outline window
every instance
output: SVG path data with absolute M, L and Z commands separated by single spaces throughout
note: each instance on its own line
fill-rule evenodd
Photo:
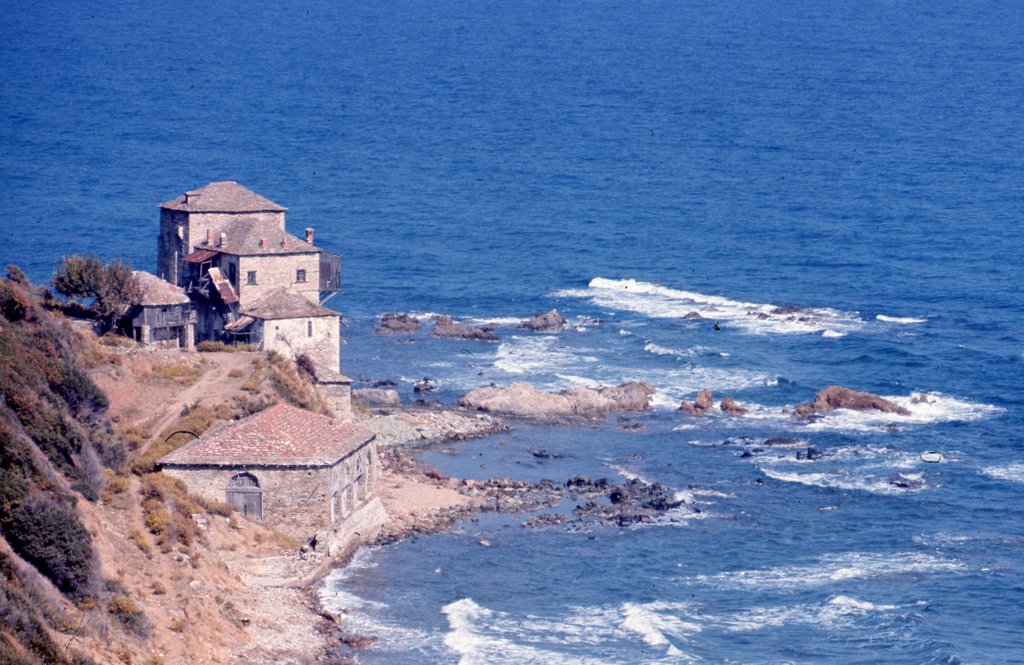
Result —
M 256 271 L 247 271 L 247 282 L 246 280 L 247 285 L 257 285 L 256 276 Z
M 296 274 L 296 283 L 306 283 L 306 269 L 297 269 Z
M 307 321 L 307 336 L 312 338 L 313 334 L 313 326 L 312 321 Z

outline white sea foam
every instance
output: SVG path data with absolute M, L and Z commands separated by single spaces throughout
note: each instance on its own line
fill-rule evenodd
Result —
M 460 319 L 460 322 L 473 326 L 482 327 L 491 327 L 498 328 L 517 327 L 523 323 L 528 317 L 518 317 L 497 316 L 493 317 L 475 317 Z
M 983 467 L 980 470 L 983 474 L 993 478 L 1015 482 L 1024 483 L 1024 463 L 1019 462 L 1016 462 L 1005 465 Z
M 737 613 L 730 617 L 725 617 L 720 620 L 724 627 L 731 632 L 749 632 L 795 624 L 819 625 L 833 630 L 852 627 L 857 621 L 870 614 L 891 612 L 900 608 L 896 605 L 877 604 L 843 595 L 837 595 L 822 603 L 789 605 L 772 607 L 755 607 Z
M 651 603 L 625 603 L 622 607 L 623 616 L 622 627 L 626 630 L 638 634 L 649 646 L 666 648 L 666 656 L 683 659 L 686 655 L 670 638 L 685 642 L 687 636 L 700 632 L 703 628 L 697 623 L 681 619 L 676 613 L 689 611 L 688 605 L 677 603 L 653 602 Z
M 883 477 L 864 475 L 855 471 L 842 470 L 831 472 L 799 472 L 787 471 L 775 468 L 767 468 L 761 467 L 761 471 L 767 477 L 784 482 L 797 483 L 810 486 L 848 490 L 859 490 L 877 494 L 887 494 L 892 495 L 905 493 L 916 490 L 910 488 L 897 486 L 891 481 L 889 476 Z M 921 474 L 900 474 L 903 478 L 918 485 L 917 490 L 924 489 L 926 485 Z
M 827 329 L 822 332 L 822 337 L 827 338 L 839 338 L 846 337 L 847 333 L 834 330 L 830 329 Z
M 576 607 L 557 617 L 547 617 L 535 615 L 516 616 L 482 607 L 470 598 L 464 598 L 441 608 L 448 620 L 449 630 L 444 637 L 444 646 L 459 656 L 459 663 L 467 665 L 496 665 L 518 663 L 560 664 L 565 663 L 630 663 L 638 650 L 635 641 L 638 636 L 645 644 L 665 649 L 665 658 L 645 658 L 645 662 L 680 662 L 694 659 L 679 648 L 688 635 L 701 631 L 699 625 L 676 616 L 685 612 L 685 605 L 674 603 L 627 603 L 621 606 Z M 596 652 L 604 652 L 604 657 L 592 656 Z
M 882 314 L 876 316 L 877 320 L 882 322 L 900 324 L 922 324 L 927 322 L 928 318 L 908 317 L 899 317 L 889 316 Z
M 606 463 L 607 466 L 613 470 L 620 476 L 628 480 L 635 480 L 647 484 L 652 484 L 652 481 L 650 480 L 642 474 L 633 470 L 628 469 L 620 465 Z
M 884 396 L 884 398 L 908 410 L 910 415 L 903 415 L 873 411 L 856 411 L 845 409 L 837 409 L 806 425 L 807 429 L 816 430 L 875 431 L 892 423 L 898 425 L 928 425 L 955 421 L 964 422 L 987 418 L 1004 411 L 999 407 L 987 404 L 971 402 L 944 395 L 940 393 L 913 393 L 907 396 Z M 922 397 L 928 401 L 921 401 Z
M 803 589 L 816 588 L 854 579 L 876 579 L 912 575 L 959 574 L 966 570 L 966 566 L 960 562 L 924 553 L 907 552 L 886 554 L 852 552 L 840 554 L 830 558 L 822 558 L 812 563 L 761 569 L 730 571 L 708 576 L 703 575 L 692 578 L 698 583 L 711 585 L 721 589 L 748 590 L 785 589 Z
M 809 308 L 791 313 L 781 312 L 776 305 L 736 301 L 722 297 L 681 290 L 632 279 L 616 280 L 597 277 L 590 281 L 588 289 L 571 289 L 558 292 L 554 296 L 584 298 L 598 305 L 610 309 L 636 312 L 654 318 L 684 318 L 689 312 L 697 311 L 702 318 L 717 320 L 752 333 L 772 333 L 781 334 L 818 333 L 828 330 L 843 333 L 862 328 L 865 322 L 855 313 L 842 312 L 829 308 Z
M 655 355 L 672 356 L 680 358 L 692 358 L 701 355 L 715 353 L 710 347 L 698 344 L 683 350 L 662 346 L 652 342 L 648 342 L 644 347 L 644 350 Z M 718 354 L 727 357 L 729 354 Z
M 499 343 L 494 362 L 494 367 L 500 370 L 514 375 L 537 374 L 551 374 L 573 368 L 582 368 L 583 364 L 597 361 L 595 357 L 579 355 L 560 345 L 559 338 L 552 335 L 534 336 L 513 336 Z

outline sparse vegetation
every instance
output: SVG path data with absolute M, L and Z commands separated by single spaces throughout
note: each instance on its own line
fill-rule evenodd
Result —
M 258 346 L 251 344 L 245 344 L 231 345 L 219 341 L 205 340 L 198 343 L 196 346 L 197 351 L 202 352 L 251 352 L 258 351 Z
M 144 380 L 155 381 L 171 381 L 184 386 L 193 385 L 206 371 L 201 367 L 193 365 L 187 362 L 178 362 L 154 366 L 142 376 Z
M 128 631 L 140 637 L 148 637 L 152 631 L 152 624 L 141 609 L 136 606 L 128 597 L 118 596 L 109 601 L 107 608 L 108 612 Z

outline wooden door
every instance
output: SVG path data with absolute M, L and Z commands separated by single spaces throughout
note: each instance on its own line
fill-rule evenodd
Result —
M 227 491 L 227 502 L 235 507 L 245 516 L 257 520 L 262 520 L 262 490 L 259 486 L 258 480 L 253 475 L 246 473 L 234 475 L 229 481 Z

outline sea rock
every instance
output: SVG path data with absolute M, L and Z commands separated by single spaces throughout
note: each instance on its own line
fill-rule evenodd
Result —
M 690 311 L 682 318 L 690 320 L 695 319 L 699 319 L 703 318 L 699 312 L 695 311 Z
M 800 440 L 786 437 L 773 437 L 764 441 L 764 445 L 769 446 L 782 446 L 795 445 L 801 443 Z
M 807 312 L 807 310 L 801 307 L 794 304 L 790 305 L 776 308 L 772 310 L 772 314 L 781 315 L 786 315 L 802 313 Z
M 428 377 L 424 377 L 423 379 L 413 384 L 413 390 L 417 393 L 427 393 L 436 391 L 438 389 L 438 385 L 436 381 Z
M 897 488 L 906 489 L 919 489 L 924 486 L 924 482 L 920 478 L 912 477 L 897 473 L 889 478 L 889 483 Z
M 860 392 L 841 386 L 831 386 L 818 392 L 813 403 L 800 404 L 795 407 L 795 412 L 798 417 L 809 417 L 841 408 L 862 411 L 873 410 L 901 415 L 909 415 L 910 411 L 890 401 L 868 392 Z
M 821 459 L 824 457 L 823 453 L 812 447 L 809 447 L 805 450 L 797 451 L 796 458 L 799 460 L 816 461 Z
M 498 337 L 493 332 L 492 328 L 469 326 L 456 322 L 449 316 L 437 316 L 435 319 L 435 326 L 429 336 L 443 338 L 488 341 L 497 341 Z
M 590 418 L 621 411 L 641 411 L 650 408 L 650 398 L 655 392 L 654 387 L 642 382 L 630 382 L 617 386 L 593 388 L 576 387 L 556 393 L 543 392 L 524 382 L 518 382 L 505 387 L 489 386 L 476 389 L 461 397 L 458 402 L 460 406 L 495 413 L 524 418 L 555 419 L 582 417 Z
M 412 334 L 420 331 L 423 327 L 420 321 L 416 318 L 408 314 L 390 312 L 381 316 L 377 321 L 375 332 L 379 334 Z
M 353 396 L 368 406 L 381 407 L 397 407 L 401 405 L 401 401 L 398 392 L 392 389 L 374 388 L 369 389 L 359 389 L 353 390 Z
M 705 388 L 699 392 L 693 403 L 684 401 L 680 405 L 679 410 L 688 413 L 700 415 L 708 414 L 712 412 L 714 408 L 713 400 L 711 392 Z
M 536 332 L 553 332 L 561 330 L 566 326 L 566 320 L 558 313 L 555 308 L 546 313 L 539 313 L 529 319 L 523 321 L 519 328 Z
M 919 394 L 914 396 L 911 401 L 914 404 L 931 404 L 932 400 L 924 393 Z
M 721 400 L 720 405 L 721 411 L 730 415 L 742 416 L 747 413 L 747 410 L 743 408 L 730 396 L 726 396 Z

